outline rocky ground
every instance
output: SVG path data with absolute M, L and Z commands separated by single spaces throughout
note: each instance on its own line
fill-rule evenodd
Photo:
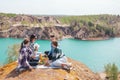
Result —
M 92 71 L 83 64 L 74 60 L 70 59 L 69 60 L 70 63 L 71 61 L 73 68 L 70 72 L 65 71 L 67 70 L 59 69 L 32 69 L 31 71 L 27 71 L 20 73 L 16 73 L 15 70 L 17 63 L 15 62 L 8 64 L 1 68 L 0 69 L 0 80 L 101 80 L 99 76 L 97 76 L 99 75 L 92 72 Z

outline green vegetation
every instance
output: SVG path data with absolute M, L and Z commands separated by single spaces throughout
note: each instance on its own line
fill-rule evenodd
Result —
M 10 63 L 16 61 L 18 57 L 20 46 L 19 44 L 15 44 L 13 45 L 8 48 L 8 52 L 7 55 L 8 55 L 6 63 Z
M 108 64 L 104 66 L 106 67 L 105 68 L 106 78 L 108 78 L 108 80 L 118 80 L 118 67 L 114 64 Z
M 0 16 L 12 17 L 15 17 L 16 15 L 17 14 L 7 13 L 9 14 L 4 13 L 0 13 Z
M 16 14 L 8 13 L 0 13 L 0 31 L 9 29 L 10 28 L 10 24 L 13 22 L 10 23 L 9 19 L 16 16 Z
M 88 16 L 67 16 L 57 17 L 58 20 L 63 24 L 69 24 L 73 31 L 75 31 L 80 29 L 84 27 L 87 31 L 88 32 L 90 32 L 87 34 L 93 34 L 93 36 L 91 35 L 88 36 L 97 37 L 114 37 L 118 35 L 120 35 L 119 31 L 120 29 L 119 27 L 120 25 L 119 26 L 120 20 L 120 16 L 118 15 L 119 16 L 115 15 L 90 15 Z
M 42 27 L 40 28 L 47 27 L 52 27 L 58 25 L 56 26 L 69 25 L 66 27 L 69 27 L 70 32 L 74 33 L 75 34 L 71 36 L 75 36 L 77 33 L 78 39 L 81 35 L 82 37 L 80 38 L 94 38 L 101 37 L 106 38 L 120 36 L 120 26 L 119 28 L 120 24 L 120 16 L 118 15 L 92 15 L 76 16 L 57 16 L 51 17 L 53 16 L 47 16 L 47 18 L 42 16 L 23 15 L 20 15 L 16 16 L 16 14 L 12 14 L 0 13 L 0 31 L 9 29 L 11 25 L 15 24 L 19 24 L 19 23 L 25 26 L 33 28 L 31 27 Z M 70 34 L 72 33 L 67 33 Z M 16 18 L 13 18 L 14 17 Z
M 74 21 L 76 21 L 83 24 L 86 23 L 90 23 L 88 22 L 95 23 L 98 21 L 98 23 L 102 24 L 106 24 L 111 20 L 117 19 L 115 18 L 120 16 L 112 15 L 86 15 L 84 16 L 64 16 L 56 18 L 59 19 L 61 23 L 62 22 L 64 24 L 69 24 Z
M 101 16 L 97 15 L 99 16 L 95 15 L 97 16 L 93 15 L 95 16 L 68 16 L 58 17 L 58 18 L 60 21 L 61 22 L 64 24 L 69 24 L 73 21 L 76 21 L 80 23 L 89 22 L 90 21 L 94 22 Z

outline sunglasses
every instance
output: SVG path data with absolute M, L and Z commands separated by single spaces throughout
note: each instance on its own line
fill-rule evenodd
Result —
M 56 36 L 52 35 L 50 37 L 52 38 Z

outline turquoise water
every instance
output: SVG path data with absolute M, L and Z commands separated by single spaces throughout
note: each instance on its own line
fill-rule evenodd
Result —
M 99 41 L 84 41 L 73 39 L 66 39 L 59 41 L 60 47 L 66 55 L 74 59 L 84 63 L 85 64 L 91 69 L 96 72 L 100 72 L 104 70 L 104 65 L 110 63 L 116 63 L 119 68 L 120 68 L 120 38 L 114 38 L 114 39 Z M 17 43 L 21 43 L 23 39 L 4 38 L 0 38 L 0 63 L 3 64 L 5 62 L 7 54 L 6 56 L 6 54 L 8 47 L 9 46 Z M 44 52 L 46 50 L 50 50 L 50 42 L 47 40 L 37 40 L 36 42 L 41 45 L 40 46 L 39 51 Z

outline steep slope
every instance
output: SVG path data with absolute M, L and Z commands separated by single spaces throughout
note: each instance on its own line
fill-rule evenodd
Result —
M 28 36 L 34 33 L 34 34 L 38 35 L 39 38 L 37 39 L 48 39 L 49 34 L 52 33 L 56 34 L 57 37 L 58 35 L 58 39 L 61 39 L 65 37 L 71 37 L 83 40 L 97 40 L 108 39 L 112 37 L 120 37 L 120 16 L 118 15 L 101 15 L 77 16 L 42 16 L 28 15 L 6 14 L 2 13 L 4 14 L 0 14 L 0 37 L 9 37 L 22 38 L 26 36 Z

